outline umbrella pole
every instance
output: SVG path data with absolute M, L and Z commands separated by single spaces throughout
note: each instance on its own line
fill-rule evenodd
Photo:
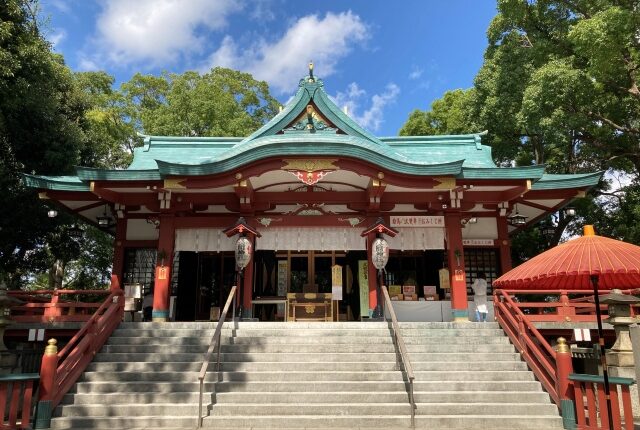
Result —
M 606 360 L 606 355 L 603 330 L 601 318 L 600 304 L 598 292 L 598 282 L 599 280 L 598 275 L 592 275 L 590 278 L 593 288 L 598 330 L 598 338 L 600 347 L 602 371 L 603 371 L 604 387 L 605 396 L 608 415 L 609 427 L 610 430 L 614 430 L 613 423 L 611 400 L 607 365 Z

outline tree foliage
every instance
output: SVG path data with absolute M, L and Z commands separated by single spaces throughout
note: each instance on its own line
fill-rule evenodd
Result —
M 200 136 L 245 136 L 254 131 L 277 113 L 278 102 L 269 94 L 268 85 L 263 81 L 256 81 L 250 74 L 223 68 L 214 68 L 209 73 L 201 74 L 191 71 L 180 74 L 165 74 L 158 76 L 136 74 L 131 80 L 122 85 L 122 93 L 136 129 L 146 134 L 157 135 Z
M 47 209 L 32 190 L 23 187 L 21 173 L 48 175 L 73 175 L 77 165 L 104 168 L 125 168 L 131 161 L 133 149 L 143 143 L 137 133 L 188 136 L 244 136 L 254 131 L 277 112 L 277 101 L 270 95 L 267 83 L 255 80 L 248 74 L 218 67 L 205 74 L 190 72 L 157 76 L 137 74 L 119 88 L 114 87 L 114 78 L 105 72 L 73 72 L 65 65 L 62 56 L 53 53 L 38 26 L 38 0 L 7 0 L 0 3 L 0 152 L 0 186 L 4 199 L 0 209 L 0 275 L 14 288 L 27 283 L 41 284 L 45 278 L 50 287 L 61 287 L 63 283 L 78 288 L 94 288 L 106 282 L 112 256 L 112 237 L 87 225 L 80 225 L 84 232 L 81 241 L 69 237 L 69 228 L 79 221 L 64 213 L 53 219 L 46 217 Z
M 640 244 L 640 238 L 629 223 L 638 214 L 636 194 L 640 183 L 640 92 L 638 85 L 640 70 L 640 10 L 635 2 L 608 0 L 498 0 L 498 13 L 487 30 L 488 43 L 483 64 L 475 77 L 473 89 L 448 92 L 433 104 L 430 111 L 412 113 L 400 134 L 436 134 L 485 130 L 490 132 L 482 141 L 492 146 L 496 162 L 508 165 L 545 164 L 549 173 L 575 173 L 605 170 L 625 173 L 631 179 L 631 186 L 611 191 L 605 183 L 592 194 L 598 198 L 576 202 L 581 208 L 581 218 L 572 222 L 556 215 L 557 241 L 566 227 L 572 232 L 577 231 L 579 223 L 604 219 L 613 224 L 602 226 L 601 232 Z M 530 245 L 532 240 L 539 240 L 541 246 L 545 239 L 525 232 L 521 238 L 514 238 L 514 242 Z M 454 105 L 449 101 L 454 93 L 468 96 L 458 96 L 459 106 L 465 113 L 441 107 Z

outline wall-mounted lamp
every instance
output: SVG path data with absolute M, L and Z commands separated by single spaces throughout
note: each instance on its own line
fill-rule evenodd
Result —
M 464 228 L 467 224 L 476 224 L 478 221 L 477 217 L 468 217 L 470 218 L 465 218 L 461 219 L 461 224 Z
M 82 238 L 83 234 L 83 230 L 77 225 L 74 224 L 74 225 L 68 228 L 67 231 L 67 235 L 72 239 L 76 240 Z

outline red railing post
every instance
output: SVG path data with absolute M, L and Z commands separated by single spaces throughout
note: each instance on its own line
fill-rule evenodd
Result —
M 556 390 L 560 403 L 559 405 L 564 425 L 564 428 L 575 428 L 576 419 L 575 417 L 574 392 L 571 381 L 569 379 L 569 375 L 573 373 L 571 354 L 569 346 L 566 342 L 566 338 L 559 337 L 555 348 L 556 352 Z
M 561 317 L 563 321 L 571 321 L 573 316 L 575 316 L 575 308 L 571 304 L 568 296 L 567 291 L 561 289 L 559 299 L 559 304 L 557 308 L 557 315 Z
M 56 388 L 56 375 L 58 364 L 58 351 L 56 338 L 48 340 L 48 345 L 45 350 L 41 365 L 40 376 L 40 390 L 39 401 L 37 407 L 35 425 L 35 429 L 49 428 L 52 414 L 52 401 Z
M 58 305 L 60 299 L 59 290 L 54 290 L 52 294 L 50 302 L 50 306 L 46 307 L 44 312 L 44 316 L 50 318 L 48 319 L 53 319 L 62 315 L 61 310 Z

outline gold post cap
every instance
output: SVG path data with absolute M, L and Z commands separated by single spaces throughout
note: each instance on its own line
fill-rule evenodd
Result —
M 45 350 L 44 354 L 47 355 L 56 355 L 58 352 L 57 344 L 57 340 L 53 338 L 52 338 L 48 340 L 48 344 L 45 348 Z
M 583 236 L 595 236 L 595 232 L 594 227 L 593 225 L 585 225 L 583 228 Z
M 570 352 L 570 349 L 564 337 L 559 337 L 557 340 L 557 344 L 555 348 L 556 352 L 562 353 L 566 353 Z

